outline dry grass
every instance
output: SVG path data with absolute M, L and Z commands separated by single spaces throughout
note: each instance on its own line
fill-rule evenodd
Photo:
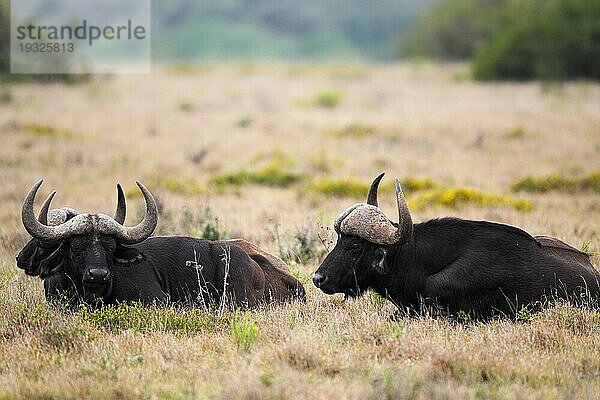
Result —
M 600 169 L 600 85 L 578 82 L 550 88 L 534 84 L 480 84 L 454 79 L 465 67 L 452 65 L 360 66 L 360 75 L 343 73 L 349 66 L 317 66 L 257 65 L 251 69 L 231 64 L 183 71 L 157 68 L 152 76 L 120 76 L 77 85 L 18 85 L 10 87 L 10 100 L 0 106 L 0 360 L 0 399 L 25 398 L 518 398 L 597 398 L 600 394 L 600 314 L 560 305 L 517 322 L 509 321 L 463 325 L 427 318 L 391 322 L 392 306 L 373 295 L 350 301 L 318 292 L 307 282 L 325 250 L 315 239 L 320 227 L 330 225 L 336 214 L 356 200 L 346 197 L 304 196 L 311 182 L 356 180 L 362 188 L 382 170 L 388 171 L 384 186 L 395 176 L 429 179 L 440 189 L 468 187 L 503 198 L 511 195 L 511 184 L 528 176 L 548 176 L 557 172 L 584 177 Z M 217 314 L 198 310 L 162 310 L 133 307 L 71 313 L 49 308 L 45 303 L 41 281 L 23 275 L 14 265 L 14 255 L 28 238 L 19 221 L 21 201 L 28 188 L 40 177 L 46 178 L 40 197 L 57 188 L 55 204 L 112 214 L 116 199 L 114 185 L 118 180 L 128 189 L 140 178 L 156 194 L 162 209 L 158 232 L 243 236 L 288 259 L 295 273 L 307 283 L 307 303 L 268 308 L 247 314 Z M 600 209 L 597 192 L 588 191 L 517 194 L 516 198 L 536 205 L 527 213 L 498 202 L 440 202 L 412 212 L 416 221 L 444 215 L 499 221 L 521 226 L 533 234 L 555 235 L 576 246 L 599 252 Z M 344 96 L 334 107 L 298 107 L 298 99 L 314 99 L 325 87 Z M 278 161 L 278 170 L 304 178 L 291 185 L 271 185 L 266 167 Z M 372 134 L 339 138 L 322 132 L 354 124 L 375 127 Z M 242 171 L 248 178 L 234 190 L 216 190 L 210 180 Z M 140 217 L 143 201 L 128 191 L 130 225 Z M 386 189 L 379 196 L 382 208 L 395 216 L 393 191 Z M 401 132 L 393 141 L 379 134 L 391 126 Z M 44 127 L 39 135 L 23 127 Z M 406 192 L 410 200 L 426 194 Z

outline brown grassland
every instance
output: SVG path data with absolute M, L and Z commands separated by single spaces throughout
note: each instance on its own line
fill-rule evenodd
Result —
M 366 196 L 365 185 L 381 171 L 387 171 L 380 204 L 390 217 L 396 215 L 390 183 L 396 174 L 404 182 L 415 222 L 445 215 L 497 221 L 519 226 L 533 234 L 549 234 L 594 253 L 593 264 L 600 265 L 600 85 L 591 83 L 542 84 L 538 83 L 479 84 L 471 81 L 462 65 L 307 65 L 211 64 L 158 66 L 151 76 L 96 77 L 83 84 L 23 84 L 0 87 L 0 399 L 27 398 L 253 398 L 451 398 L 600 398 L 600 313 L 558 305 L 537 314 L 522 312 L 517 320 L 498 320 L 485 324 L 429 318 L 390 320 L 393 307 L 373 294 L 349 301 L 323 294 L 311 285 L 310 277 L 326 251 L 317 236 L 335 240 L 328 228 L 339 211 Z M 54 207 L 69 205 L 79 210 L 112 213 L 116 202 L 115 184 L 120 181 L 128 191 L 129 225 L 139 220 L 143 207 L 133 181 L 140 179 L 155 195 L 163 208 L 156 233 L 248 238 L 285 259 L 307 286 L 307 302 L 219 315 L 198 310 L 164 310 L 125 306 L 102 310 L 61 311 L 45 305 L 41 280 L 25 276 L 15 265 L 14 256 L 28 238 L 20 222 L 21 201 L 29 188 L 40 177 L 45 179 L 40 198 L 57 189 Z M 526 177 L 588 178 L 585 184 L 539 191 L 515 190 L 513 185 Z

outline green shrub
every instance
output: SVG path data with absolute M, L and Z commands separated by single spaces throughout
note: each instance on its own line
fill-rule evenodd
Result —
M 434 206 L 442 206 L 450 208 L 457 208 L 466 204 L 475 204 L 482 207 L 504 206 L 513 208 L 519 211 L 529 211 L 533 208 L 533 204 L 530 200 L 522 199 L 516 199 L 509 196 L 501 196 L 485 193 L 473 188 L 455 187 L 457 188 L 447 188 L 429 191 L 411 199 L 409 202 L 410 209 L 419 210 Z
M 519 40 L 520 37 L 524 35 L 524 28 L 517 26 L 511 26 L 498 34 L 490 43 L 478 52 L 473 61 L 472 69 L 473 71 L 473 77 L 479 80 L 494 80 L 503 77 L 509 77 L 512 79 L 523 80 L 532 79 L 534 76 L 533 66 L 530 60 L 534 58 L 530 48 L 526 45 L 526 40 L 531 40 L 531 38 L 524 40 Z
M 323 251 L 322 244 L 320 240 L 313 230 L 305 227 L 296 229 L 298 230 L 292 235 L 286 235 L 281 238 L 276 226 L 276 233 L 275 231 L 278 255 L 281 259 L 289 263 L 305 264 L 322 255 Z
M 401 55 L 416 57 L 427 57 L 454 60 L 464 60 L 470 58 L 483 43 L 487 42 L 504 23 L 504 17 L 502 13 L 502 7 L 508 2 L 505 0 L 448 0 L 440 2 L 429 11 L 423 15 L 414 28 L 401 43 L 400 48 Z
M 361 198 L 366 197 L 371 183 L 369 183 L 349 178 L 347 179 L 323 179 L 311 183 L 308 188 L 308 192 L 334 197 L 338 197 Z M 401 184 L 404 192 L 411 192 L 420 191 L 434 188 L 436 185 L 433 180 L 426 178 L 414 178 L 408 177 L 402 179 Z M 391 181 L 380 185 L 379 193 L 393 193 L 395 190 L 395 183 Z
M 375 136 L 379 139 L 384 139 L 387 141 L 396 141 L 400 139 L 402 134 L 402 128 L 397 126 L 395 127 L 382 127 L 380 128 L 372 125 L 361 123 L 350 123 L 339 129 L 330 129 L 323 132 L 325 135 L 337 138 L 342 138 L 361 139 Z
M 304 274 L 300 269 L 296 268 L 290 268 L 291 273 L 300 283 L 304 285 L 308 285 L 312 284 L 313 280 L 312 282 L 313 273 L 311 272 Z M 298 316 L 291 316 L 293 320 L 294 318 Z
M 13 99 L 13 97 L 11 91 L 6 88 L 0 88 L 0 103 L 10 103 Z
M 180 111 L 185 112 L 192 112 L 194 109 L 194 105 L 189 101 L 182 101 L 178 103 L 177 107 Z
M 334 90 L 323 90 L 314 97 L 313 104 L 319 107 L 326 108 L 333 108 L 339 105 L 342 100 L 343 96 L 341 92 Z
M 595 172 L 585 177 L 581 178 L 580 183 L 580 188 L 584 190 L 591 190 L 596 192 L 600 192 L 600 172 Z
M 353 123 L 345 126 L 345 127 L 335 130 L 330 131 L 326 131 L 326 134 L 338 138 L 344 138 L 348 137 L 358 139 L 366 137 L 371 136 L 377 133 L 377 129 L 375 126 L 357 123 Z
M 431 57 L 441 59 L 473 59 L 472 70 L 474 78 L 481 80 L 571 79 L 575 78 L 600 79 L 600 23 L 600 2 L 585 0 L 444 0 L 425 14 L 401 45 L 401 53 L 405 55 Z
M 476 53 L 473 62 L 473 76 L 480 80 L 489 80 L 512 79 L 516 80 L 537 79 L 552 79 L 583 78 L 600 79 L 600 23 L 600 2 L 585 0 L 526 0 L 515 3 L 507 9 L 510 23 L 505 25 L 483 46 Z
M 296 235 L 295 238 L 297 244 L 297 248 L 296 255 L 300 263 L 305 263 L 312 259 L 316 253 L 317 244 L 319 243 L 318 239 L 312 235 L 308 232 L 299 231 Z
M 268 387 L 272 386 L 275 382 L 276 381 L 275 376 L 272 372 L 268 371 L 269 372 L 262 372 L 259 379 L 260 379 L 261 383 L 267 387 Z
M 247 176 L 250 183 L 254 183 L 262 185 L 280 187 L 288 187 L 293 184 L 298 182 L 302 179 L 301 175 L 283 170 L 274 165 L 272 165 L 249 173 Z
M 260 330 L 257 323 L 249 312 L 242 314 L 238 311 L 230 317 L 230 335 L 232 342 L 236 345 L 239 350 L 248 351 L 252 348 L 253 344 L 260 338 Z
M 249 116 L 245 116 L 237 120 L 236 125 L 237 126 L 241 128 L 245 128 L 249 127 L 252 123 L 252 118 Z
M 169 192 L 180 195 L 187 196 L 193 196 L 207 193 L 206 187 L 198 182 L 194 177 L 188 176 L 183 176 L 167 175 L 163 173 L 153 172 L 146 178 L 148 187 L 162 188 Z M 143 196 L 137 187 L 130 187 L 125 191 L 125 195 L 129 198 L 138 198 Z
M 167 191 L 178 194 L 185 195 L 196 195 L 205 193 L 206 191 L 205 187 L 198 183 L 196 179 L 191 177 L 180 177 L 169 176 L 161 178 L 160 186 L 164 187 Z
M 418 178 L 406 177 L 401 180 L 401 186 L 403 191 L 410 192 L 421 191 L 431 189 L 438 185 L 432 180 L 428 178 Z M 395 183 L 391 182 L 383 186 L 384 190 L 388 190 L 391 192 L 395 192 Z M 389 186 L 389 189 L 385 189 Z
M 505 133 L 504 133 L 503 137 L 509 140 L 516 140 L 523 139 L 527 137 L 532 136 L 532 134 L 523 127 L 521 126 L 516 126 L 510 130 Z
M 241 186 L 245 184 L 254 184 L 275 187 L 279 187 L 286 188 L 305 179 L 301 174 L 299 174 L 283 170 L 277 163 L 272 163 L 264 167 L 253 171 L 245 170 L 240 170 L 236 172 L 215 176 L 210 179 L 210 184 L 220 188 L 228 186 Z
M 20 127 L 24 131 L 35 136 L 42 137 L 46 137 L 56 139 L 68 139 L 73 138 L 74 135 L 71 131 L 58 129 L 52 126 L 42 124 L 34 123 L 26 124 Z
M 368 194 L 369 185 L 361 181 L 350 179 L 341 180 L 327 179 L 324 179 L 314 182 L 309 185 L 308 191 L 332 197 L 344 197 L 359 198 L 364 197 Z
M 298 230 L 294 236 L 294 245 L 293 254 L 299 264 L 305 264 L 322 254 L 322 246 L 319 239 L 309 230 Z
M 566 177 L 559 174 L 554 174 L 543 177 L 537 177 L 529 176 L 513 183 L 511 189 L 516 192 L 523 191 L 537 193 L 545 193 L 551 191 L 556 191 L 569 193 L 573 193 L 585 191 L 592 191 L 600 193 L 600 172 L 594 172 L 587 176 L 577 178 L 571 177 Z
M 219 225 L 218 218 L 212 214 L 210 207 L 207 206 L 200 209 L 198 213 L 194 213 L 191 209 L 184 207 L 179 214 L 179 227 L 183 232 L 184 234 L 209 240 L 221 240 L 226 238 L 226 232 Z

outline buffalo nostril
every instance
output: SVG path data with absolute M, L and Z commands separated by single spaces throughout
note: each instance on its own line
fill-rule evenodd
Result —
M 326 276 L 318 272 L 314 274 L 313 278 L 313 282 L 316 287 L 320 287 L 327 279 L 327 277 Z
M 109 272 L 105 269 L 94 268 L 89 270 L 89 274 L 92 279 L 97 280 L 103 280 L 107 277 Z

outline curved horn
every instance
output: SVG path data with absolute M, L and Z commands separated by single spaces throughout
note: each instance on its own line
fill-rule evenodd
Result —
M 48 225 L 48 212 L 52 201 L 57 191 L 53 191 L 46 199 L 43 204 L 40 211 L 38 218 L 39 222 L 44 225 Z
M 376 244 L 387 245 L 391 245 L 405 242 L 413 235 L 413 224 L 406 200 L 404 196 L 398 179 L 396 177 L 396 194 L 398 209 L 399 221 L 397 226 L 389 220 L 379 208 L 372 204 L 359 203 L 352 206 L 338 216 L 335 223 L 335 230 L 345 234 L 359 237 Z
M 124 235 L 120 238 L 125 242 L 129 244 L 137 243 L 143 241 L 151 235 L 156 227 L 158 218 L 158 210 L 156 202 L 152 195 L 144 185 L 137 181 L 136 182 L 137 186 L 139 187 L 144 197 L 146 204 L 146 213 L 142 221 L 137 225 L 132 227 L 124 228 Z
M 379 184 L 381 180 L 385 174 L 385 172 L 382 173 L 376 177 L 372 183 L 369 190 L 367 200 L 367 204 L 373 205 L 373 206 L 377 207 L 378 205 L 377 193 Z
M 43 182 L 43 180 L 39 180 L 30 190 L 25 199 L 22 208 L 22 221 L 25 228 L 32 237 L 42 240 L 49 240 L 51 236 L 51 229 L 36 219 L 34 213 L 33 206 L 36 194 Z M 41 213 L 40 218 L 47 220 L 47 213 Z
M 126 216 L 126 202 L 122 187 L 118 182 L 117 185 L 117 195 L 118 197 L 117 202 L 117 206 L 114 218 L 115 221 L 122 225 L 124 224 Z
M 404 241 L 408 239 L 413 233 L 413 224 L 411 215 L 405 198 L 398 179 L 396 176 L 395 182 L 398 212 L 399 221 L 398 222 L 398 228 L 397 241 Z
M 36 194 L 44 180 L 40 180 L 31 188 L 24 201 L 22 209 L 22 221 L 25 228 L 31 236 L 43 242 L 59 241 L 73 235 L 83 233 L 91 227 L 87 214 L 83 215 L 78 215 L 66 223 L 56 226 L 48 226 L 43 224 L 37 220 L 34 213 L 33 206 Z M 44 212 L 43 215 L 47 217 L 47 212 Z

